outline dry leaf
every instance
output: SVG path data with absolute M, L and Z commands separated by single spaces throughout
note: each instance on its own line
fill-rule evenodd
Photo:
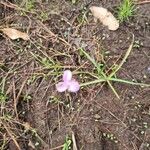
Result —
M 103 24 L 103 25 L 107 26 L 109 30 L 117 30 L 119 27 L 119 23 L 117 19 L 113 16 L 111 12 L 110 12 L 106 9 L 102 7 L 92 6 L 91 5 L 90 9 L 92 13 L 95 18 L 100 20 Z
M 7 35 L 10 39 L 14 40 L 20 38 L 22 38 L 24 40 L 29 40 L 29 37 L 27 33 L 24 33 L 15 29 L 9 28 L 2 28 L 4 29 L 0 29 L 3 33 Z

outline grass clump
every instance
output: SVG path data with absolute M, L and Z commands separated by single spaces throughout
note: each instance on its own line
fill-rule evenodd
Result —
M 103 82 L 107 82 L 109 86 L 112 90 L 115 95 L 120 99 L 120 97 L 117 92 L 113 86 L 111 82 L 113 81 L 114 82 L 126 83 L 127 84 L 135 85 L 139 86 L 144 87 L 144 86 L 149 87 L 150 85 L 148 84 L 141 83 L 129 81 L 128 80 L 120 79 L 116 77 L 116 73 L 121 69 L 123 65 L 126 61 L 129 55 L 130 54 L 133 47 L 134 39 L 134 34 L 133 37 L 131 44 L 127 50 L 126 54 L 125 55 L 122 60 L 112 72 L 108 75 L 102 70 L 101 69 L 96 61 L 85 51 L 81 48 L 80 50 L 95 67 L 96 69 L 96 80 L 87 82 L 85 83 L 80 84 L 81 87 L 86 86 L 92 84 L 100 83 Z
M 72 144 L 71 138 L 70 140 L 68 136 L 66 136 L 65 142 L 63 146 L 63 149 L 61 150 L 70 150 L 71 148 L 71 142 Z
M 123 1 L 118 8 L 118 18 L 120 22 L 123 22 L 129 20 L 130 17 L 132 17 L 135 11 L 135 6 L 133 2 L 133 0 L 123 0 Z
M 0 91 L 0 103 L 5 103 L 8 98 L 7 95 Z
M 34 9 L 35 3 L 37 1 L 33 0 L 27 0 L 25 6 L 26 10 L 28 11 L 32 11 Z

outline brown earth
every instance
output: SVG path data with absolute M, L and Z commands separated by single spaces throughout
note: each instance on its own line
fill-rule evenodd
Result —
M 56 81 L 58 80 L 58 73 L 60 76 L 64 68 L 84 72 L 93 72 L 94 68 L 92 64 L 86 58 L 79 54 L 78 49 L 82 47 L 98 62 L 105 65 L 106 70 L 116 63 L 118 64 L 123 57 L 131 42 L 133 33 L 135 37 L 134 47 L 126 62 L 117 74 L 118 78 L 137 81 L 138 82 L 150 83 L 150 48 L 150 3 L 136 5 L 136 13 L 128 22 L 122 23 L 117 31 L 110 31 L 100 23 L 95 23 L 92 15 L 90 14 L 89 7 L 93 5 L 102 6 L 116 14 L 117 7 L 120 3 L 120 0 L 80 0 L 73 5 L 70 0 L 37 0 L 33 5 L 34 7 L 27 10 L 26 1 L 21 1 L 12 0 L 10 1 L 3 1 L 0 5 L 0 24 L 1 28 L 8 26 L 27 32 L 31 37 L 30 41 L 17 40 L 13 41 L 1 33 L 0 38 L 0 72 L 1 90 L 4 84 L 4 90 L 7 96 L 6 103 L 1 102 L 0 131 L 0 147 L 4 150 L 17 150 L 17 142 L 21 150 L 30 150 L 34 149 L 41 150 L 48 150 L 61 149 L 67 135 L 70 139 L 74 134 L 78 150 L 150 150 L 150 88 L 135 86 L 122 83 L 112 83 L 120 97 L 120 100 L 116 97 L 108 85 L 104 84 L 91 85 L 81 89 L 78 93 L 74 94 L 70 93 L 58 93 L 55 88 Z M 93 79 L 89 76 L 75 76 L 81 82 L 90 81 Z M 57 64 L 66 67 L 62 68 L 53 68 L 54 64 L 48 58 L 52 59 Z M 40 62 L 47 57 L 48 67 Z M 86 15 L 87 22 L 82 22 L 83 15 Z M 72 144 L 71 149 L 76 150 Z

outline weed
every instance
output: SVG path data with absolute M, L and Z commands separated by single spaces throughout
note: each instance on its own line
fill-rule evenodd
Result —
M 0 62 L 0 70 L 4 71 L 4 67 L 6 66 L 3 65 L 5 64 Z
M 41 62 L 43 66 L 47 68 L 51 67 L 53 63 L 47 58 L 45 57 L 41 59 Z
M 109 133 L 111 134 L 107 133 L 103 133 L 103 137 L 104 137 L 114 142 L 114 143 L 118 143 L 118 141 L 116 137 L 115 138 L 114 134 Z
M 87 15 L 88 12 L 87 12 L 86 8 L 83 8 L 80 14 L 77 18 L 77 22 L 78 20 L 79 25 L 83 25 L 87 23 L 88 22 Z
M 146 130 L 148 127 L 148 123 L 147 122 L 143 122 L 143 125 Z
M 35 1 L 36 0 L 27 0 L 26 3 L 25 7 L 27 11 L 32 11 L 34 9 Z
M 120 70 L 122 66 L 126 61 L 126 60 L 128 57 L 132 49 L 134 41 L 134 35 L 133 38 L 132 42 L 127 51 L 124 57 L 120 63 L 115 69 L 116 70 L 111 71 L 113 72 L 108 75 L 107 76 L 103 70 L 101 70 L 101 69 L 96 61 L 85 51 L 81 48 L 80 51 L 82 51 L 82 52 L 95 67 L 97 71 L 95 76 L 97 76 L 96 79 L 96 80 L 88 82 L 81 84 L 80 83 L 81 88 L 82 86 L 86 86 L 92 84 L 94 84 L 102 82 L 107 82 L 109 86 L 117 97 L 120 98 L 113 86 L 112 87 L 111 81 L 113 81 L 123 83 L 134 85 L 137 85 L 142 87 L 146 86 L 149 87 L 150 85 L 148 84 L 139 83 L 131 81 L 121 79 L 117 78 L 116 77 L 116 73 Z
M 0 91 L 0 103 L 5 103 L 8 98 L 7 95 Z
M 37 76 L 33 75 L 27 80 L 27 85 L 32 85 L 30 84 L 34 83 L 35 79 L 36 81 L 36 77 Z
M 25 95 L 23 98 L 23 100 L 28 102 L 28 101 L 32 100 L 32 97 L 29 95 Z
M 33 52 L 30 52 L 33 57 L 43 66 L 43 69 L 49 69 L 49 74 L 48 72 L 47 76 L 51 75 L 55 75 L 58 76 L 60 71 L 59 70 L 65 67 L 63 66 L 62 66 L 57 63 L 51 58 L 47 56 L 43 57 L 40 56 L 40 55 L 32 53 Z M 44 73 L 41 74 L 45 77 L 46 77 Z
M 44 66 L 42 67 L 49 68 L 50 68 L 55 65 L 55 63 L 51 58 L 47 57 L 42 57 L 39 55 L 35 54 L 31 52 L 30 52 L 33 57 L 39 62 Z
M 72 143 L 71 139 L 67 136 L 66 135 L 65 143 L 63 145 L 63 149 L 61 150 L 70 150 L 71 148 L 71 143 Z
M 125 22 L 123 21 L 129 20 L 130 17 L 133 16 L 133 15 L 135 11 L 135 6 L 133 2 L 133 0 L 123 0 L 123 1 L 118 8 L 118 18 L 120 22 Z
M 47 13 L 42 11 L 40 15 L 39 16 L 39 17 L 42 21 L 46 21 L 48 18 L 48 14 Z
M 3 138 L 3 139 L 0 144 L 1 145 L 0 148 L 1 150 L 5 150 L 6 148 L 7 143 L 8 141 L 6 135 L 4 133 Z
M 92 59 L 88 53 L 87 53 L 82 49 L 79 50 L 82 51 L 86 57 L 90 60 L 95 67 L 97 71 L 97 77 L 98 77 L 100 82 L 102 82 L 107 81 L 107 82 L 112 90 L 119 99 L 119 96 L 116 91 L 111 84 L 109 80 L 107 80 L 107 75 L 103 72 L 99 66 L 99 65 L 93 58 Z M 84 85 L 84 86 L 88 84 L 82 84 L 81 86 L 83 86 Z M 93 84 L 92 82 L 91 84 Z
M 137 39 L 134 43 L 133 47 L 135 48 L 139 48 L 144 45 L 143 44 L 143 43 L 138 40 Z
M 64 102 L 62 101 L 58 98 L 54 96 L 50 96 L 50 97 L 47 103 L 62 104 L 64 105 Z

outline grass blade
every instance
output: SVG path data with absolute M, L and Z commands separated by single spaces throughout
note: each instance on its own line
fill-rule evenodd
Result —
M 140 83 L 126 80 L 114 78 L 110 78 L 109 80 L 119 82 L 128 84 L 133 85 L 146 87 L 150 87 L 150 84 Z
M 140 83 L 126 80 L 114 78 L 110 78 L 107 80 L 112 81 L 119 82 L 132 85 L 141 86 L 146 87 L 150 87 L 150 84 Z M 89 85 L 103 82 L 108 81 L 105 79 L 100 79 L 96 80 L 84 83 L 80 84 L 81 88 L 82 87 Z
M 134 36 L 133 34 L 133 38 L 131 43 L 123 59 L 116 69 L 117 70 L 115 70 L 109 75 L 109 79 L 110 78 L 116 74 L 120 69 L 125 62 L 129 55 L 132 49 L 134 41 Z
M 97 69 L 99 69 L 96 61 L 87 53 L 83 50 L 83 48 L 78 49 L 86 56 Z
M 96 61 L 92 58 L 91 58 L 89 54 L 85 52 L 82 48 L 78 49 L 92 62 L 90 63 L 94 63 L 93 64 L 97 69 L 97 71 L 99 74 L 100 72 L 103 77 L 103 79 L 98 80 L 101 82 L 103 82 L 103 80 L 106 81 L 114 93 L 117 97 L 117 98 L 121 99 L 120 98 L 115 89 L 107 78 L 108 78 L 106 74 L 100 69 Z M 84 87 L 86 84 L 85 82 Z M 102 78 L 101 76 L 100 78 Z M 91 82 L 90 84 L 92 84 Z

